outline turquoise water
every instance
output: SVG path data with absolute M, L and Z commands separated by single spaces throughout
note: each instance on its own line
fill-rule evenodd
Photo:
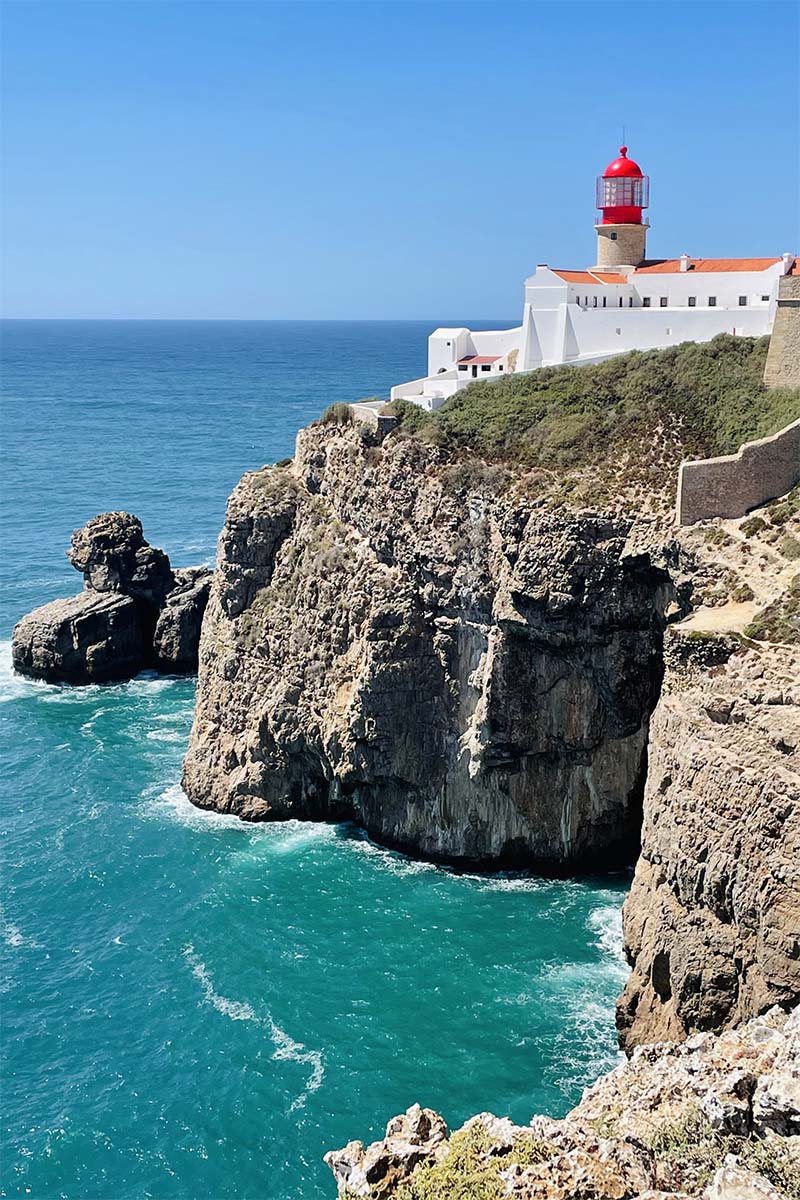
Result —
M 69 690 L 16 679 L 9 670 L 8 640 L 3 643 L 0 706 L 3 740 L 3 1138 L 1 1196 L 52 1198 L 316 1198 L 334 1194 L 321 1153 L 350 1139 L 376 1136 L 389 1117 L 416 1100 L 439 1109 L 452 1124 L 485 1107 L 525 1122 L 535 1110 L 560 1114 L 576 1100 L 582 1086 L 616 1059 L 612 1006 L 625 975 L 618 944 L 623 882 L 564 882 L 458 875 L 385 852 L 349 828 L 298 824 L 254 827 L 192 809 L 179 790 L 180 763 L 192 717 L 193 681 L 144 675 L 127 684 Z M 25 323 L 6 326 L 4 344 L 3 637 L 23 610 L 80 584 L 62 556 L 70 529 L 99 509 L 125 506 L 143 517 L 146 532 L 181 565 L 210 559 L 229 489 L 243 470 L 291 452 L 294 432 L 331 400 L 378 392 L 421 371 L 428 323 L 336 325 Z

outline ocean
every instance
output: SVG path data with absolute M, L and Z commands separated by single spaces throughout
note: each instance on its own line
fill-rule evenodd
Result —
M 253 826 L 193 809 L 179 789 L 180 765 L 192 719 L 194 680 L 145 673 L 129 683 L 70 689 L 21 680 L 10 671 L 10 635 L 14 622 L 32 606 L 80 590 L 81 580 L 63 557 L 72 529 L 100 510 L 127 509 L 142 518 L 146 536 L 179 566 L 212 562 L 227 496 L 242 472 L 291 454 L 296 431 L 334 401 L 387 394 L 390 384 L 424 373 L 427 334 L 438 322 L 15 322 L 3 324 L 0 722 L 2 726 L 2 1140 L 0 1196 L 76 1200 L 296 1200 L 334 1197 L 336 1188 L 321 1155 L 355 1137 L 371 1141 L 393 1115 L 416 1101 L 439 1110 L 452 1127 L 484 1108 L 525 1123 L 535 1111 L 561 1115 L 579 1099 L 581 1088 L 617 1060 L 612 1006 L 627 974 L 621 952 L 620 911 L 627 880 L 546 881 L 519 875 L 487 877 L 458 874 L 384 851 L 351 827 L 299 823 Z

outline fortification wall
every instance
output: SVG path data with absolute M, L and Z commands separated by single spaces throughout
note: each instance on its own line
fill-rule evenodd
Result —
M 764 378 L 767 387 L 800 387 L 800 274 L 780 278 L 776 312 L 768 352 Z
M 688 526 L 698 521 L 715 517 L 736 518 L 743 516 L 751 509 L 789 492 L 800 480 L 800 419 L 772 436 L 744 444 L 735 455 L 682 463 L 679 472 L 677 504 L 677 523 Z

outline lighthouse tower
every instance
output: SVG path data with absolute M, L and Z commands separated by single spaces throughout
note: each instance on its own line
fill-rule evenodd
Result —
M 594 270 L 622 272 L 631 271 L 645 260 L 646 234 L 649 222 L 641 216 L 649 201 L 649 179 L 635 162 L 627 157 L 627 147 L 623 145 L 620 149 L 620 156 L 609 164 L 602 175 L 597 178 L 597 196 L 596 205 L 602 214 L 595 225 L 597 236 L 597 262 Z

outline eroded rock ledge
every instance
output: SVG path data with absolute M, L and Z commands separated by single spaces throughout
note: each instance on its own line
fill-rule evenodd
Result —
M 378 447 L 353 428 L 318 424 L 301 431 L 290 468 L 267 468 L 244 477 L 229 501 L 201 644 L 196 717 L 184 771 L 184 787 L 195 804 L 252 819 L 354 819 L 381 843 L 440 860 L 556 871 L 604 870 L 632 863 L 636 856 L 649 716 L 659 693 L 665 608 L 674 595 L 666 570 L 628 544 L 634 522 L 626 517 L 547 510 L 504 469 L 475 462 L 448 464 L 439 452 L 412 439 L 390 438 Z
M 72 565 L 84 575 L 84 591 L 74 597 L 54 601 L 33 610 L 18 622 L 12 636 L 12 662 L 18 673 L 56 683 L 83 684 L 130 678 L 147 666 L 174 673 L 195 671 L 200 630 L 212 573 L 204 567 L 173 570 L 166 554 L 145 541 L 140 520 L 128 512 L 101 513 L 73 533 L 67 556 Z
M 561 1121 L 536 1115 L 527 1127 L 483 1112 L 451 1135 L 440 1116 L 417 1105 L 388 1123 L 386 1137 L 366 1148 L 356 1141 L 325 1156 L 342 1196 L 387 1200 L 440 1200 L 444 1197 L 468 1197 L 472 1200 L 681 1200 L 779 1200 L 800 1196 L 800 1009 L 790 1016 L 778 1008 L 719 1036 L 700 1033 L 681 1045 L 666 1043 L 639 1047 L 634 1055 L 585 1091 L 580 1104 Z

